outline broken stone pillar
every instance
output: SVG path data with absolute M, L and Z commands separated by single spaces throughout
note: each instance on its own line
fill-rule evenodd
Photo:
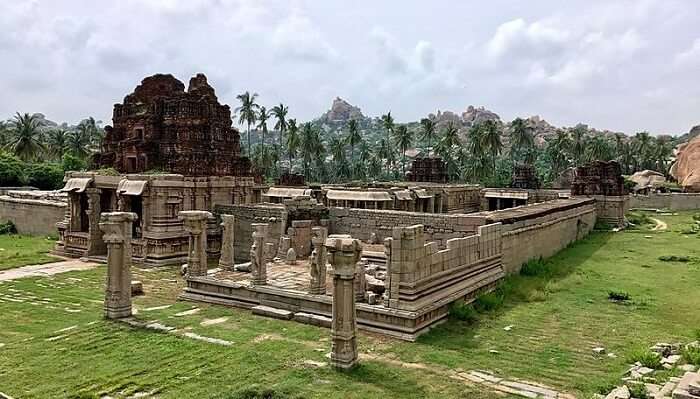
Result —
M 332 338 L 331 361 L 332 366 L 341 369 L 350 369 L 357 363 L 358 355 L 356 338 L 357 334 L 354 282 L 356 273 L 357 259 L 357 254 L 361 247 L 359 241 L 346 235 L 330 235 L 327 239 L 325 245 L 329 254 L 333 277 L 333 291 L 331 337 Z
M 361 248 L 356 254 L 356 275 L 354 283 L 355 297 L 357 302 L 363 302 L 365 298 L 366 286 L 366 280 L 365 273 L 367 262 L 360 260 L 361 254 Z
M 288 237 L 283 236 L 279 238 L 278 252 L 277 256 L 282 259 L 285 259 L 288 251 L 291 246 L 291 239 Z
M 326 293 L 326 265 L 327 261 L 326 254 L 326 249 L 324 245 L 328 235 L 328 230 L 324 227 L 314 227 L 312 230 L 312 244 L 314 248 L 311 256 L 310 269 L 310 277 L 309 294 L 320 294 L 322 295 Z
M 103 241 L 107 247 L 107 276 L 104 305 L 104 313 L 106 318 L 113 319 L 128 317 L 132 315 L 131 291 L 131 246 L 132 224 L 137 218 L 136 213 L 126 212 L 102 213 L 99 225 L 100 230 L 104 232 Z
M 288 264 L 295 265 L 297 260 L 297 255 L 295 250 L 292 246 L 292 248 L 289 248 L 286 255 L 286 261 Z
M 198 211 L 179 211 L 179 219 L 183 221 L 185 230 L 189 233 L 188 265 L 187 272 L 188 277 L 206 276 L 208 267 L 206 250 L 207 242 L 207 236 L 206 232 L 207 220 L 213 216 L 209 211 Z
M 103 254 L 105 245 L 101 237 L 102 233 L 99 226 L 101 210 L 100 203 L 100 194 L 101 190 L 96 188 L 86 188 L 85 191 L 87 197 L 88 209 L 87 208 L 88 227 L 87 254 L 88 256 L 92 255 Z
M 234 231 L 235 217 L 232 215 L 221 215 L 222 222 L 221 225 L 222 229 L 221 248 L 221 253 L 219 261 L 219 267 L 228 270 L 232 270 L 234 266 Z
M 254 230 L 252 235 L 253 241 L 250 252 L 250 257 L 252 278 L 251 281 L 252 285 L 267 285 L 267 263 L 264 254 L 265 241 L 268 229 L 268 224 L 255 223 L 251 225 Z

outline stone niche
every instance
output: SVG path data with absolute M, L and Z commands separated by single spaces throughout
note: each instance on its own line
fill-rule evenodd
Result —
M 252 176 L 250 159 L 241 156 L 239 132 L 232 127 L 230 106 L 219 103 L 214 90 L 208 83 L 205 75 L 199 74 L 191 78 L 187 90 L 182 82 L 169 74 L 156 74 L 142 80 L 132 93 L 127 95 L 123 102 L 114 106 L 113 117 L 113 126 L 106 126 L 102 150 L 94 159 L 96 166 L 111 167 L 122 173 L 140 173 L 149 170 L 158 170 L 190 176 Z

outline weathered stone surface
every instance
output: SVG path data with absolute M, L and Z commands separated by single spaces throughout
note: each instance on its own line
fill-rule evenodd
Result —
M 268 224 L 257 223 L 252 225 L 254 229 L 252 236 L 253 238 L 253 244 L 250 250 L 251 268 L 252 276 L 251 283 L 254 285 L 267 285 L 267 263 L 263 252 L 264 250 L 264 245 L 268 230 Z
M 286 262 L 292 265 L 295 265 L 297 262 L 297 257 L 296 252 L 294 248 L 289 248 L 287 251 L 286 258 Z
M 636 172 L 629 177 L 629 181 L 630 180 L 636 183 L 634 190 L 635 191 L 658 187 L 667 181 L 664 175 L 658 172 L 650 170 L 645 170 Z
M 103 240 L 107 247 L 107 277 L 104 306 L 105 317 L 111 319 L 128 317 L 132 315 L 131 286 L 131 246 L 132 224 L 136 219 L 136 214 L 128 212 L 115 212 L 111 213 L 102 213 L 99 228 L 104 232 Z
M 700 373 L 686 372 L 680 380 L 677 386 L 674 390 L 672 394 L 673 399 L 696 399 L 700 398 L 700 391 L 698 390 L 698 386 L 700 383 Z
M 190 234 L 189 241 L 187 271 L 187 275 L 192 277 L 201 276 L 207 276 L 208 264 L 206 249 L 207 239 L 206 223 L 208 219 L 212 217 L 211 213 L 207 211 L 182 211 L 178 213 L 180 220 L 184 221 L 184 228 Z
M 239 132 L 232 127 L 230 106 L 220 104 L 212 88 L 202 73 L 191 78 L 187 92 L 183 83 L 171 75 L 157 74 L 142 80 L 133 92 L 125 97 L 123 103 L 114 105 L 113 126 L 106 126 L 102 152 L 95 157 L 95 163 L 100 166 L 111 167 L 123 173 L 135 173 L 155 169 L 190 176 L 251 176 L 249 158 L 241 157 Z
M 630 399 L 631 395 L 631 394 L 627 386 L 621 386 L 623 387 L 616 388 L 605 397 L 607 399 Z
M 576 168 L 576 175 L 572 187 L 571 195 L 590 195 L 621 196 L 627 194 L 619 163 L 615 161 L 604 162 L 602 161 L 596 161 L 583 166 Z
M 321 116 L 320 120 L 324 122 L 345 122 L 351 119 L 356 119 L 360 120 L 365 118 L 360 109 L 360 108 L 353 106 L 339 97 L 336 97 L 333 101 L 331 108 L 328 112 Z
M 295 321 L 307 324 L 330 328 L 332 323 L 332 319 L 327 317 L 308 313 L 298 312 L 300 313 L 295 313 L 293 318 Z
M 326 292 L 327 253 L 324 245 L 328 235 L 327 228 L 323 227 L 314 227 L 312 230 L 312 244 L 314 248 L 311 255 L 309 293 L 314 294 L 325 294 Z
M 676 161 L 671 168 L 670 173 L 687 192 L 700 192 L 700 137 L 696 137 L 690 141 L 679 146 Z
M 131 282 L 131 296 L 144 295 L 143 284 L 141 281 L 135 280 Z
M 288 320 L 292 319 L 295 313 L 285 310 L 271 307 L 267 306 L 260 305 L 252 307 L 252 312 L 253 314 L 265 316 L 279 319 Z
M 221 239 L 221 253 L 219 261 L 219 267 L 223 269 L 232 269 L 234 265 L 234 261 L 235 221 L 235 216 L 231 215 L 221 215 L 222 238 Z

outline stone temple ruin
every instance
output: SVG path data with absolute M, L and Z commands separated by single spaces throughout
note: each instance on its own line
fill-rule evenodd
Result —
M 70 203 L 64 220 L 58 223 L 59 239 L 55 252 L 70 256 L 120 259 L 122 264 L 157 265 L 186 265 L 186 286 L 179 298 L 249 309 L 258 314 L 326 327 L 332 330 L 333 347 L 332 364 L 345 369 L 356 363 L 356 329 L 371 331 L 411 341 L 447 318 L 449 305 L 458 300 L 470 301 L 493 288 L 508 274 L 516 273 L 527 260 L 550 256 L 589 233 L 599 220 L 622 226 L 628 199 L 614 164 L 595 164 L 581 169 L 572 190 L 545 190 L 530 186 L 528 176 L 513 188 L 488 189 L 476 185 L 447 183 L 427 165 L 420 166 L 431 181 L 388 182 L 359 185 L 303 185 L 299 178 L 281 182 L 289 185 L 264 186 L 250 174 L 248 160 L 240 157 L 238 132 L 231 128 L 229 108 L 218 104 L 214 92 L 201 74 L 192 79 L 188 91 L 172 76 L 156 75 L 147 79 L 115 109 L 114 124 L 98 162 L 123 174 L 95 172 L 67 173 L 65 189 Z M 115 296 L 104 308 L 117 318 L 125 307 Z M 107 289 L 121 293 L 121 281 L 115 276 Z M 149 164 L 159 168 L 159 173 L 148 173 Z

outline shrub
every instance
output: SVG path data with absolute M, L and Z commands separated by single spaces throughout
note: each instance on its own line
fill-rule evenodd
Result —
M 630 355 L 628 359 L 628 363 L 634 363 L 639 362 L 642 366 L 654 369 L 658 369 L 661 368 L 661 356 L 657 353 L 651 351 L 647 349 L 640 348 L 634 350 Z
M 65 153 L 62 158 L 62 166 L 64 171 L 78 171 L 85 170 L 87 166 L 84 160 L 69 153 Z
M 0 235 L 14 234 L 18 233 L 16 227 L 12 221 L 8 221 L 4 223 L 0 223 Z
M 0 186 L 23 186 L 25 183 L 25 178 L 24 173 L 25 165 L 19 158 L 2 152 L 0 152 Z
M 658 260 L 666 262 L 683 262 L 683 263 L 691 261 L 690 257 L 686 256 L 666 255 L 664 256 L 659 256 Z
M 649 399 L 650 397 L 648 393 L 647 389 L 645 385 L 641 383 L 637 383 L 639 384 L 631 384 L 627 385 L 629 389 L 632 398 L 643 399 Z
M 521 267 L 520 274 L 524 276 L 537 276 L 544 275 L 547 271 L 545 264 L 542 258 L 537 259 L 531 259 Z
M 624 292 L 610 291 L 608 294 L 608 299 L 612 301 L 616 301 L 618 302 L 622 301 L 626 301 L 630 299 L 630 295 L 628 293 Z
M 278 391 L 271 388 L 264 388 L 254 385 L 253 386 L 245 388 L 237 392 L 225 395 L 220 396 L 221 398 L 232 399 L 285 399 L 290 397 L 287 393 Z
M 491 292 L 480 295 L 474 302 L 474 309 L 479 312 L 487 312 L 495 310 L 501 306 L 504 301 L 504 297 L 501 292 Z
M 646 213 L 640 212 L 628 212 L 626 216 L 628 222 L 637 227 L 642 227 L 642 226 L 654 224 L 654 223 Z
M 686 346 L 682 351 L 682 356 L 685 362 L 696 365 L 700 365 L 700 347 L 694 346 Z
M 27 184 L 42 190 L 55 190 L 61 188 L 63 185 L 63 180 L 64 174 L 63 169 L 59 164 L 45 163 L 37 163 L 35 164 L 30 164 L 27 171 Z
M 527 298 L 526 298 L 528 302 L 542 302 L 546 301 L 547 297 L 547 293 L 541 290 L 537 289 L 536 289 L 527 293 Z
M 464 321 L 470 323 L 474 323 L 477 319 L 477 312 L 471 304 L 467 304 L 462 301 L 457 301 L 449 305 L 448 312 L 449 317 L 458 320 Z

